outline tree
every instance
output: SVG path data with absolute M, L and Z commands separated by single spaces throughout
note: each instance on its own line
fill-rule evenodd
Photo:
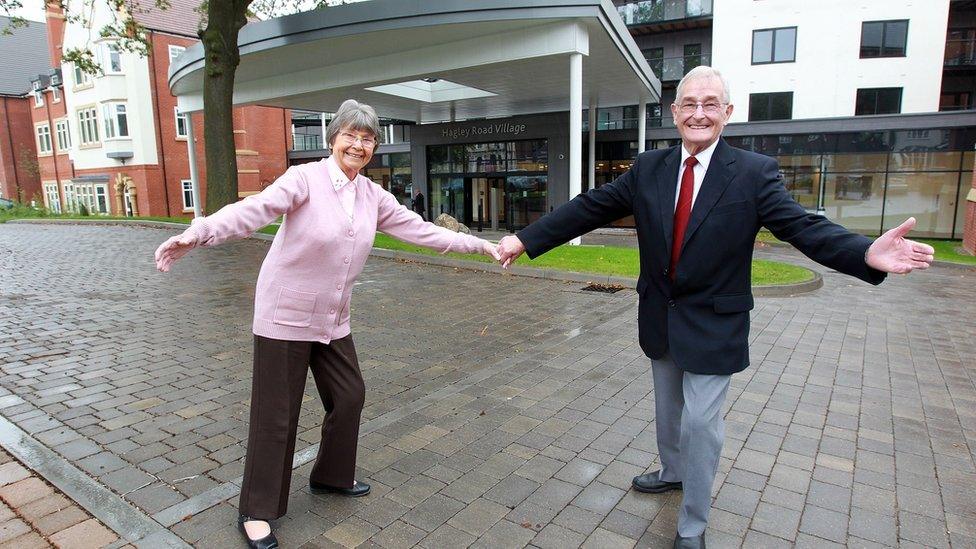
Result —
M 238 199 L 237 165 L 233 131 L 233 93 L 235 74 L 240 61 L 238 41 L 239 30 L 257 13 L 267 16 L 277 16 L 305 9 L 317 9 L 346 2 L 348 0 L 203 0 L 198 10 L 203 16 L 198 27 L 198 35 L 203 45 L 205 58 L 204 81 L 204 134 L 207 189 L 206 212 L 212 212 Z M 107 2 L 113 17 L 112 22 L 97 30 L 101 38 L 116 38 L 120 49 L 146 56 L 152 51 L 147 29 L 133 16 L 145 9 L 135 0 L 46 0 L 47 4 L 60 8 L 67 22 L 80 24 L 88 28 L 92 26 L 91 16 L 95 2 Z M 74 64 L 89 74 L 100 74 L 102 70 L 96 61 L 91 47 L 69 48 L 63 52 L 63 61 Z M 0 11 L 11 17 L 11 24 L 3 32 L 25 24 L 24 19 L 14 14 L 23 7 L 21 0 L 0 0 Z M 170 0 L 152 0 L 156 9 L 168 9 Z

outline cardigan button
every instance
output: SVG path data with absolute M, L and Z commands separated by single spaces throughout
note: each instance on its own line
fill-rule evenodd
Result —
M 354 231 L 353 230 L 349 230 L 347 235 L 351 237 L 355 235 Z
M 335 314 L 336 310 L 334 309 L 330 309 L 329 314 L 331 315 Z
M 337 286 L 337 290 L 342 290 L 343 287 L 342 284 L 338 284 Z
M 349 257 L 345 257 L 343 261 L 344 261 L 345 264 L 349 264 L 350 263 L 350 259 Z

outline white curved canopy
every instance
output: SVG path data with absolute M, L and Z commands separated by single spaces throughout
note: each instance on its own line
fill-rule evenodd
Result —
M 660 82 L 651 71 L 610 0 L 450 0 L 438 1 L 375 0 L 299 14 L 247 25 L 240 34 L 241 62 L 236 75 L 234 102 L 331 112 L 350 97 L 373 105 L 381 116 L 425 123 L 451 119 L 453 106 L 456 119 L 492 118 L 568 110 L 570 97 L 570 54 L 583 54 L 583 104 L 607 107 L 660 101 Z M 183 111 L 202 111 L 203 47 L 197 43 L 171 65 L 168 82 Z

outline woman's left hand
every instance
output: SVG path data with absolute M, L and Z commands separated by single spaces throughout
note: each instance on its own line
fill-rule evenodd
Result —
M 496 245 L 490 242 L 484 241 L 482 253 L 493 258 L 497 261 L 500 261 L 501 257 Z

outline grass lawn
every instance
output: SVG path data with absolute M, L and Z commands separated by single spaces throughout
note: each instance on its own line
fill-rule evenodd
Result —
M 523 256 L 515 263 L 523 266 L 636 278 L 639 274 L 639 257 L 637 249 L 626 247 L 598 246 L 573 246 L 563 245 L 534 260 Z M 783 263 L 764 260 L 753 260 L 752 285 L 771 285 L 803 282 L 813 278 L 813 273 L 806 269 Z M 29 217 L 34 218 L 97 220 L 132 220 L 134 218 L 94 216 L 50 215 L 43 211 L 20 207 L 0 212 L 0 223 L 13 219 Z M 380 248 L 429 255 L 440 255 L 435 251 L 405 243 L 378 232 L 373 246 Z M 494 262 L 490 258 L 480 255 L 466 255 L 450 253 L 446 256 L 486 263 Z M 141 217 L 137 220 L 189 223 L 189 218 L 163 217 Z M 259 232 L 272 235 L 277 232 L 278 224 L 263 227 Z
M 917 238 L 911 240 L 927 243 L 935 248 L 935 260 L 953 263 L 976 265 L 976 256 L 969 255 L 965 253 L 961 253 L 961 241 L 957 240 L 948 240 Z M 764 230 L 759 232 L 757 236 L 757 241 L 772 244 L 780 244 L 787 245 L 773 236 L 770 232 Z

